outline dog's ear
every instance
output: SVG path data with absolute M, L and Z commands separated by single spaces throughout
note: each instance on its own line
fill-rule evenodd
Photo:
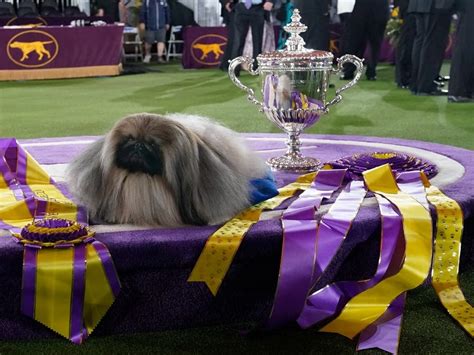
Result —
M 177 124 L 172 149 L 167 149 L 165 153 L 165 165 L 164 174 L 173 191 L 181 219 L 184 224 L 203 225 L 209 223 L 199 212 L 196 199 L 199 199 L 198 190 L 200 171 L 200 161 L 198 143 L 194 134 L 184 127 Z
M 73 195 L 83 204 L 88 207 L 90 216 L 95 216 L 100 208 L 100 203 L 103 199 L 102 197 L 104 189 L 103 186 L 103 178 L 101 166 L 101 153 L 104 143 L 104 137 L 91 145 L 77 158 L 69 166 L 67 170 L 66 179 L 69 188 Z
M 220 223 L 234 216 L 235 213 L 248 206 L 248 181 L 234 166 L 230 161 L 231 157 L 225 156 L 219 148 L 208 144 L 200 138 L 196 137 L 198 164 L 196 168 L 197 172 L 189 181 L 189 191 L 192 191 L 192 195 L 188 195 L 190 199 L 189 206 L 183 206 L 185 210 L 190 207 L 192 207 L 191 211 L 200 217 L 206 223 Z

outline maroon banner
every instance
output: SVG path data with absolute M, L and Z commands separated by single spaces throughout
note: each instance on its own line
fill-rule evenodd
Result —
M 112 67 L 116 71 L 121 62 L 122 40 L 123 26 L 107 25 L 98 27 L 59 27 L 55 26 L 34 28 L 0 28 L 0 79 L 7 80 L 33 79 L 101 75 L 113 75 Z

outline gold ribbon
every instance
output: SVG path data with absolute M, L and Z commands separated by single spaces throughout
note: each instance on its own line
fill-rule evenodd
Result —
M 113 303 L 115 298 L 108 279 L 107 279 L 102 262 L 96 250 L 92 244 L 86 244 L 86 255 L 87 265 L 85 285 L 84 312 L 84 324 L 89 334 L 91 334 L 94 329 Z
M 74 248 L 68 248 L 66 249 L 42 249 L 38 250 L 37 258 L 36 281 L 35 304 L 35 319 L 66 338 L 70 337 L 70 311 L 72 296 L 73 266 L 73 260 Z
M 461 247 L 461 241 L 463 229 L 463 213 L 458 203 L 444 194 L 443 192 L 436 187 L 430 185 L 427 179 L 424 180 L 427 194 L 428 201 L 436 208 L 437 216 L 434 257 L 432 271 L 432 284 L 441 302 L 451 316 L 472 336 L 474 336 L 474 309 L 466 300 L 459 286 L 458 277 Z
M 204 282 L 215 297 L 239 247 L 244 237 L 253 224 L 257 223 L 263 210 L 268 209 L 273 209 L 280 205 L 283 201 L 291 197 L 299 190 L 304 190 L 308 189 L 316 176 L 316 173 L 310 173 L 297 178 L 296 182 L 290 184 L 278 190 L 280 194 L 270 199 L 262 202 L 245 210 L 241 213 L 226 223 L 209 237 L 188 279 L 188 282 Z
M 57 187 L 50 183 L 50 178 L 47 173 L 27 151 L 22 151 L 26 156 L 26 183 L 37 198 L 47 201 L 46 214 L 51 217 L 55 217 L 73 220 L 77 220 L 77 206 L 65 196 L 62 193 Z M 0 175 L 0 219 L 11 226 L 21 228 L 32 221 L 36 216 L 32 215 L 24 199 L 18 200 L 14 193 L 9 186 L 2 173 Z M 1 158 L 6 167 L 5 157 Z M 23 148 L 18 146 L 19 150 Z
M 383 280 L 372 288 L 357 295 L 348 302 L 338 317 L 321 329 L 321 331 L 338 333 L 350 338 L 353 338 L 382 315 L 387 309 L 390 304 L 398 295 L 419 285 L 424 281 L 430 271 L 432 250 L 432 234 L 431 217 L 428 211 L 412 197 L 405 193 L 401 192 L 398 188 L 389 165 L 387 164 L 364 172 L 364 177 L 367 187 L 373 192 L 386 198 L 398 208 L 403 218 L 403 227 L 406 243 L 406 250 L 405 259 L 400 271 L 396 274 Z

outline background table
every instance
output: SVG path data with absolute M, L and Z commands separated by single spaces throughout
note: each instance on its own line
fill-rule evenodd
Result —
M 205 285 L 198 283 L 188 283 L 187 279 L 208 237 L 216 230 L 217 226 L 147 229 L 116 225 L 96 226 L 97 238 L 107 245 L 114 260 L 122 285 L 122 290 L 116 301 L 98 326 L 94 334 L 113 334 L 141 332 L 248 321 L 262 320 L 268 315 L 274 295 L 281 252 L 282 233 L 279 218 L 271 218 L 258 222 L 245 237 L 217 296 L 213 297 Z M 438 164 L 439 174 L 430 181 L 459 202 L 464 212 L 465 224 L 461 257 L 461 271 L 474 260 L 474 151 L 431 143 L 397 139 L 351 136 L 319 135 L 303 135 L 303 153 L 327 161 L 360 152 L 395 151 L 416 155 Z M 327 271 L 319 282 L 320 286 L 336 280 L 357 280 L 371 277 L 378 263 L 380 244 L 380 218 L 377 205 L 373 200 L 366 201 L 359 212 L 350 232 Z M 4 233 L 0 240 L 0 339 L 27 339 L 55 337 L 55 333 L 20 313 L 20 299 L 22 260 L 22 247 L 14 242 Z M 76 137 L 24 140 L 22 145 L 55 177 L 60 180 L 66 164 L 97 137 Z M 245 134 L 245 138 L 250 146 L 265 158 L 281 154 L 286 150 L 283 136 L 275 134 Z M 280 186 L 292 181 L 297 175 L 277 173 L 276 178 Z M 327 209 L 328 203 L 321 208 Z
M 0 80 L 11 80 L 44 79 L 119 75 L 121 68 L 122 40 L 123 26 L 110 25 L 95 27 L 71 27 L 53 26 L 34 28 L 0 28 Z

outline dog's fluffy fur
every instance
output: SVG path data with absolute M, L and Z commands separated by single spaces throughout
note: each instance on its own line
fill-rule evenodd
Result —
M 107 135 L 93 144 L 70 164 L 67 175 L 68 186 L 75 197 L 87 207 L 91 218 L 95 221 L 126 224 L 176 226 L 187 224 L 211 224 L 223 222 L 250 205 L 250 179 L 263 177 L 267 171 L 265 163 L 245 146 L 235 132 L 201 117 L 177 115 L 161 116 L 155 114 L 143 113 L 126 117 L 119 121 Z

